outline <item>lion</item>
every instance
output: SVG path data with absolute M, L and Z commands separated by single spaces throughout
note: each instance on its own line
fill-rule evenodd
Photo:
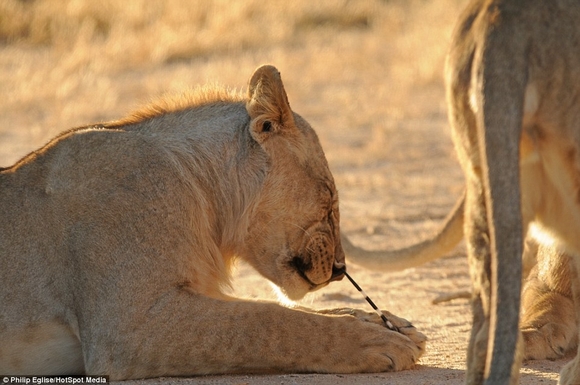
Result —
M 235 299 L 224 294 L 235 258 L 245 260 L 294 300 L 345 276 L 344 254 L 340 242 L 338 194 L 317 135 L 307 122 L 291 110 L 278 69 L 268 65 L 258 68 L 249 81 L 247 97 L 217 89 L 205 89 L 178 99 L 161 101 L 122 120 L 67 131 L 13 165 L 0 171 L 0 304 L 0 374 L 80 374 L 109 375 L 111 380 L 226 373 L 300 372 L 345 373 L 391 371 L 411 368 L 423 353 L 426 338 L 406 320 L 387 314 L 401 333 L 386 329 L 379 317 L 351 309 L 320 311 L 287 308 L 275 303 Z
M 454 32 L 446 64 L 446 88 L 453 142 L 467 182 L 465 194 L 443 225 L 443 231 L 430 240 L 390 254 L 392 258 L 408 256 L 413 264 L 429 259 L 424 252 L 445 252 L 465 234 L 472 285 L 473 326 L 467 356 L 467 384 L 516 384 L 518 379 L 522 341 L 518 329 L 524 240 L 533 247 L 527 252 L 529 258 L 538 257 L 538 264 L 531 270 L 524 294 L 532 303 L 524 302 L 523 323 L 540 318 L 542 310 L 550 321 L 562 316 L 563 326 L 542 329 L 542 325 L 522 324 L 524 332 L 537 329 L 528 342 L 541 349 L 567 350 L 576 343 L 578 328 L 573 315 L 580 306 L 576 299 L 577 271 L 580 260 L 580 156 L 580 35 L 580 2 L 569 0 L 542 1 L 490 0 L 472 0 L 461 16 Z M 580 354 L 562 369 L 559 381 L 563 384 L 580 384 Z M 550 306 L 549 296 L 558 292 L 562 295 L 559 306 Z M 368 261 L 378 256 L 362 252 L 359 259 Z M 354 262 L 353 246 L 347 244 L 344 249 Z M 532 227 L 545 236 L 534 238 Z M 547 248 L 541 238 L 551 239 Z M 529 342 L 535 338 L 544 342 Z

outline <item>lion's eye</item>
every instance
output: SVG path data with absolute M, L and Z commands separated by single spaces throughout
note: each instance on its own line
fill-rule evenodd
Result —
M 270 132 L 272 128 L 272 125 L 270 121 L 264 121 L 263 125 L 262 126 L 262 132 Z

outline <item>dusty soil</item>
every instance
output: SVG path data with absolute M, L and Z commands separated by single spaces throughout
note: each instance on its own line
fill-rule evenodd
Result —
M 161 12 L 157 2 L 154 11 L 138 0 L 101 2 L 65 1 L 23 2 L 0 0 L 0 11 L 10 16 L 0 21 L 0 167 L 9 165 L 59 132 L 75 126 L 118 118 L 134 107 L 165 92 L 176 92 L 201 83 L 216 82 L 241 89 L 257 65 L 270 62 L 280 68 L 292 107 L 316 127 L 340 191 L 342 228 L 354 242 L 369 248 L 398 248 L 418 241 L 435 229 L 462 192 L 463 178 L 453 152 L 446 115 L 443 81 L 443 62 L 452 26 L 465 1 L 459 0 L 417 0 L 349 2 L 336 0 L 313 6 L 309 0 L 273 3 L 264 8 L 261 1 L 244 0 L 229 8 L 218 2 L 192 9 L 193 2 L 163 2 L 174 11 Z M 215 376 L 183 379 L 169 378 L 147 380 L 153 384 L 410 384 L 463 384 L 465 352 L 470 326 L 469 300 L 455 299 L 435 306 L 432 301 L 441 295 L 470 290 L 464 247 L 460 246 L 451 257 L 401 272 L 380 273 L 349 265 L 349 271 L 378 306 L 412 321 L 429 339 L 426 353 L 415 369 L 398 373 L 359 375 L 324 375 L 310 374 Z M 331 285 L 303 300 L 300 304 L 316 308 L 343 307 L 370 308 L 346 280 Z M 276 298 L 269 284 L 247 266 L 239 265 L 233 287 L 235 295 L 253 298 Z M 528 362 L 522 369 L 521 384 L 554 384 L 565 360 Z

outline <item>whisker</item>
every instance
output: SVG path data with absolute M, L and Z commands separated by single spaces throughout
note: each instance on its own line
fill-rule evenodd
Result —
M 312 236 L 307 230 L 300 226 L 294 223 L 290 222 L 284 222 L 298 228 L 299 229 L 303 231 L 304 233 L 310 237 Z

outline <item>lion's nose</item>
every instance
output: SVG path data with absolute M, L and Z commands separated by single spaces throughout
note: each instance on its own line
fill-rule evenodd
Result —
M 335 261 L 333 265 L 331 277 L 329 281 L 337 281 L 342 279 L 345 275 L 346 270 L 346 266 L 344 263 L 338 262 Z

